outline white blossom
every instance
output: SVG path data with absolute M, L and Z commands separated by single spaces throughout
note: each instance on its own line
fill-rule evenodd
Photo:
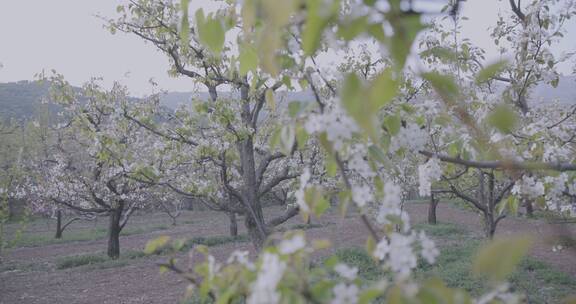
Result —
M 365 206 L 365 205 L 373 200 L 373 195 L 371 190 L 369 186 L 365 185 L 352 185 L 352 198 L 355 203 L 361 208 Z
M 375 257 L 383 261 L 387 267 L 397 274 L 398 278 L 403 279 L 407 278 L 410 274 L 412 269 L 414 269 L 417 265 L 417 258 L 413 251 L 412 245 L 414 241 L 413 235 L 406 236 L 395 232 L 390 235 L 390 238 L 384 238 L 378 243 L 374 252 Z
M 358 268 L 356 267 L 351 267 L 343 263 L 340 263 L 335 266 L 334 270 L 342 277 L 349 280 L 353 280 L 357 278 Z
M 421 254 L 422 256 L 428 263 L 433 264 L 439 254 L 440 253 L 435 244 L 425 233 L 424 231 L 421 231 L 419 235 L 419 240 L 421 244 Z
M 439 180 L 442 175 L 442 170 L 440 166 L 440 161 L 436 158 L 431 158 L 424 164 L 418 166 L 419 188 L 419 194 L 422 196 L 430 196 L 431 192 L 431 186 L 433 181 Z
M 296 234 L 298 235 L 294 235 L 291 239 L 285 240 L 282 241 L 279 246 L 279 252 L 283 254 L 288 255 L 292 254 L 304 248 L 306 244 L 304 237 L 300 234 Z
M 275 290 L 285 271 L 287 266 L 285 262 L 281 261 L 277 255 L 267 252 L 263 254 L 261 267 L 256 280 L 251 287 L 251 293 L 247 300 L 247 304 L 272 304 L 280 302 L 280 294 Z
M 344 283 L 339 283 L 333 288 L 334 296 L 333 300 L 330 302 L 333 304 L 353 304 L 357 303 L 359 290 L 357 286 L 353 284 L 348 285 Z
M 250 270 L 253 270 L 255 267 L 253 263 L 249 261 L 249 253 L 248 251 L 244 251 L 234 250 L 230 256 L 227 261 L 228 264 L 234 263 L 236 262 L 246 267 Z
M 305 190 L 308 183 L 311 177 L 310 170 L 307 168 L 305 168 L 300 176 L 300 184 L 298 189 L 294 192 L 294 196 L 296 200 L 296 203 L 302 212 L 306 213 L 310 212 L 310 208 L 306 202 L 305 199 Z
M 400 128 L 399 133 L 392 137 L 390 148 L 390 152 L 395 152 L 403 148 L 407 149 L 409 151 L 417 152 L 425 145 L 428 139 L 428 135 L 426 131 L 420 128 L 418 124 L 413 123 L 409 123 L 404 127 Z
M 512 194 L 518 195 L 532 199 L 534 199 L 543 195 L 545 191 L 544 184 L 540 181 L 536 180 L 533 176 L 528 176 L 524 175 L 520 181 L 517 181 L 511 190 Z

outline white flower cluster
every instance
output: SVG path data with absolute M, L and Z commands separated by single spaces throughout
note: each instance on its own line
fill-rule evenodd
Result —
M 384 197 L 378 211 L 376 218 L 377 222 L 382 225 L 391 224 L 390 218 L 391 216 L 398 217 L 402 220 L 402 225 L 403 231 L 407 232 L 410 226 L 409 223 L 409 218 L 406 212 L 403 211 L 401 207 L 401 188 L 397 185 L 389 181 L 384 184 Z
M 430 196 L 431 192 L 431 186 L 433 181 L 439 180 L 442 175 L 442 170 L 440 166 L 440 161 L 436 158 L 431 158 L 424 164 L 418 166 L 419 188 L 419 194 L 422 196 Z
M 537 179 L 533 177 L 524 175 L 521 180 L 516 182 L 511 191 L 512 194 L 525 197 L 527 198 L 534 199 L 543 195 L 544 195 L 545 191 L 544 185 L 541 181 L 535 180 Z
M 291 239 L 283 240 L 278 247 L 281 254 L 288 255 L 292 254 L 302 249 L 306 246 L 306 243 L 304 237 L 300 234 L 294 235 Z
M 333 304 L 354 304 L 358 302 L 359 288 L 353 284 L 339 283 L 333 288 L 334 296 L 333 300 L 330 302 Z
M 373 201 L 374 197 L 372 193 L 372 191 L 369 186 L 365 185 L 352 185 L 352 198 L 354 202 L 358 207 L 363 208 L 368 203 Z
M 428 263 L 433 264 L 440 253 L 435 244 L 422 230 L 418 236 L 418 237 L 421 244 L 421 254 L 422 256 Z
M 338 106 L 334 104 L 333 108 L 321 114 L 311 114 L 306 122 L 304 127 L 309 134 L 313 134 L 317 133 L 326 132 L 328 140 L 333 143 L 335 149 L 340 150 L 343 146 L 345 141 L 351 138 L 353 133 L 359 130 L 355 122 Z
M 254 270 L 255 269 L 255 265 L 251 262 L 248 256 L 249 256 L 249 252 L 248 251 L 244 251 L 234 250 L 230 256 L 227 261 L 228 265 L 236 262 L 246 267 L 246 268 L 250 270 Z
M 568 177 L 566 173 L 563 173 L 556 177 L 548 176 L 544 178 L 545 183 L 550 186 L 546 194 L 546 198 L 549 200 L 555 200 L 559 197 L 563 195 L 563 194 L 567 189 Z
M 351 281 L 356 279 L 358 272 L 358 268 L 356 267 L 351 267 L 343 263 L 340 263 L 335 266 L 334 270 L 342 277 L 346 279 Z
M 278 255 L 267 252 L 263 254 L 262 264 L 256 280 L 251 287 L 251 293 L 247 300 L 247 304 L 269 304 L 278 303 L 280 299 L 280 294 L 275 290 L 283 275 L 287 266 L 285 262 L 281 261 Z
M 394 232 L 388 238 L 384 238 L 378 243 L 374 252 L 374 257 L 384 262 L 384 265 L 395 273 L 399 279 L 406 279 L 417 265 L 417 257 L 414 251 L 414 245 L 419 241 L 421 248 L 421 256 L 430 264 L 434 263 L 439 253 L 435 243 L 422 232 L 417 235 L 413 232 L 410 236 Z
M 296 200 L 296 203 L 302 212 L 306 213 L 310 212 L 310 208 L 306 202 L 305 199 L 305 193 L 306 187 L 311 177 L 310 169 L 306 168 L 305 168 L 300 176 L 300 184 L 298 189 L 293 194 Z
M 366 151 L 366 147 L 363 145 L 356 144 L 351 146 L 349 153 L 348 164 L 348 169 L 352 171 L 362 177 L 362 178 L 369 179 L 376 175 L 372 169 L 369 164 L 364 158 Z
M 393 153 L 403 148 L 407 149 L 409 151 L 418 152 L 426 143 L 428 138 L 428 134 L 425 130 L 421 129 L 419 125 L 415 123 L 409 123 L 404 127 L 400 128 L 399 133 L 392 137 L 390 147 L 390 152 Z
M 374 256 L 380 260 L 384 261 L 386 267 L 390 268 L 400 279 L 406 279 L 410 274 L 412 269 L 414 269 L 417 265 L 417 258 L 413 251 L 412 245 L 414 241 L 413 235 L 408 236 L 394 232 L 387 238 L 383 238 L 378 244 L 374 252 Z

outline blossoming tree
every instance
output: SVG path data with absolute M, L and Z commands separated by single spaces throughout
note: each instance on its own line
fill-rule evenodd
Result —
M 288 231 L 277 244 L 263 248 L 256 263 L 250 260 L 247 252 L 234 252 L 226 262 L 217 261 L 204 246 L 195 248 L 193 254 L 203 254 L 204 263 L 196 263 L 192 269 L 182 269 L 173 258 L 161 267 L 184 275 L 201 299 L 225 302 L 270 303 L 310 302 L 317 303 L 368 303 L 381 300 L 391 303 L 494 302 L 519 303 L 522 298 L 510 292 L 505 280 L 508 268 L 518 262 L 531 243 L 525 238 L 514 238 L 495 241 L 479 252 L 473 268 L 491 279 L 493 290 L 477 299 L 460 290 L 454 290 L 433 279 L 419 283 L 412 274 L 420 258 L 432 264 L 439 253 L 433 242 L 424 233 L 411 230 L 408 216 L 401 206 L 401 189 L 392 173 L 385 169 L 396 160 L 389 155 L 400 151 L 421 152 L 428 142 L 425 112 L 402 101 L 407 62 L 414 40 L 425 27 L 410 1 L 278 1 L 255 0 L 241 2 L 227 1 L 216 14 L 205 15 L 200 9 L 190 21 L 186 0 L 179 6 L 167 1 L 136 1 L 119 11 L 142 18 L 122 19 L 112 27 L 141 35 L 171 56 L 175 70 L 203 80 L 217 106 L 218 100 L 214 85 L 222 82 L 248 89 L 245 84 L 227 80 L 235 75 L 233 67 L 238 67 L 238 75 L 257 75 L 255 84 L 296 83 L 314 94 L 314 104 L 302 109 L 295 109 L 289 119 L 281 120 L 280 145 L 290 150 L 301 135 L 298 130 L 317 140 L 325 155 L 325 169 L 339 178 L 339 203 L 356 209 L 367 235 L 367 251 L 387 273 L 373 285 L 357 279 L 357 270 L 335 259 L 328 261 L 324 267 L 311 267 L 312 253 L 327 246 L 326 242 L 309 242 L 302 231 Z M 442 176 L 439 162 L 485 170 L 499 170 L 511 176 L 516 172 L 575 171 L 574 162 L 533 158 L 517 158 L 519 150 L 513 149 L 509 155 L 496 148 L 506 145 L 490 141 L 491 135 L 506 129 L 507 116 L 509 112 L 488 108 L 496 116 L 493 121 L 475 119 L 475 109 L 467 102 L 470 87 L 438 71 L 416 73 L 437 95 L 439 115 L 433 121 L 435 125 L 448 125 L 466 139 L 472 153 L 452 156 L 444 151 L 428 154 L 433 160 L 422 170 L 421 187 L 429 192 L 431 183 Z M 331 51 L 340 56 L 350 47 L 366 41 L 381 52 L 384 64 L 372 70 L 372 65 L 367 65 L 372 74 L 357 70 L 329 76 L 317 60 Z M 326 210 L 317 206 L 325 200 L 322 184 L 315 181 L 305 168 L 299 178 L 294 197 L 301 213 L 320 215 Z M 236 103 L 242 119 L 229 121 L 232 127 L 244 126 L 254 118 L 245 97 L 250 95 L 247 90 Z M 194 138 L 176 130 L 161 130 L 145 123 L 143 127 L 179 142 Z M 239 56 L 219 56 L 217 62 L 232 68 L 228 74 L 209 64 L 207 53 L 221 55 L 223 49 Z M 486 66 L 471 73 L 478 82 L 498 75 L 499 68 Z M 249 134 L 246 140 L 237 142 L 238 159 L 254 161 L 241 154 L 254 142 Z M 254 173 L 247 173 L 243 163 L 239 172 L 245 189 Z M 149 252 L 168 244 L 168 238 L 163 238 L 149 243 Z M 240 45 L 237 52 L 225 42 L 232 35 Z M 203 116 L 208 117 L 221 109 L 206 106 Z M 265 105 L 267 93 L 253 89 L 264 99 L 255 99 Z M 175 50 L 192 52 L 192 56 L 180 56 Z M 448 10 L 458 13 L 458 0 Z M 191 64 L 194 70 L 185 69 L 185 64 Z M 227 159 L 221 158 L 221 165 L 229 163 Z
M 573 109 L 556 105 L 549 101 L 546 107 L 539 107 L 537 101 L 529 97 L 536 84 L 557 85 L 558 77 L 557 66 L 569 58 L 569 54 L 555 60 L 550 50 L 565 30 L 562 24 L 574 14 L 574 3 L 559 6 L 553 0 L 548 6 L 536 1 L 520 9 L 515 2 L 510 2 L 512 17 L 500 17 L 492 35 L 503 54 L 508 51 L 517 55 L 509 62 L 502 61 L 489 65 L 485 64 L 484 51 L 467 40 L 459 41 L 459 24 L 461 17 L 457 15 L 445 16 L 453 22 L 439 22 L 422 42 L 424 50 L 421 54 L 431 69 L 441 73 L 450 73 L 459 76 L 453 89 L 439 87 L 438 74 L 428 74 L 430 84 L 441 92 L 439 99 L 430 101 L 440 107 L 446 104 L 447 108 L 440 112 L 432 111 L 427 114 L 432 119 L 438 119 L 447 114 L 458 118 L 459 124 L 432 123 L 430 150 L 420 152 L 428 157 L 443 154 L 438 160 L 451 164 L 442 168 L 434 157 L 420 168 L 421 180 L 443 180 L 437 185 L 436 194 L 449 194 L 468 202 L 483 214 L 487 236 L 492 237 L 499 221 L 505 217 L 507 208 L 511 213 L 516 213 L 520 200 L 526 205 L 529 214 L 532 209 L 532 200 L 540 201 L 542 208 L 557 209 L 558 198 L 545 198 L 544 182 L 535 180 L 535 175 L 546 176 L 529 170 L 508 170 L 480 163 L 469 163 L 456 160 L 506 158 L 516 161 L 521 160 L 559 162 L 570 162 L 574 159 L 567 152 L 572 144 L 564 132 L 573 129 L 573 123 L 569 121 Z M 422 194 L 429 195 L 429 184 L 424 189 L 421 181 Z M 455 29 L 447 29 L 445 24 L 454 22 Z M 568 182 L 567 174 L 562 174 L 564 182 Z M 552 183 L 553 177 L 547 177 L 548 183 Z
M 61 112 L 62 119 L 54 137 L 34 161 L 34 166 L 26 188 L 28 199 L 32 200 L 32 205 L 45 209 L 55 205 L 59 208 L 67 208 L 82 214 L 107 214 L 109 218 L 107 255 L 112 258 L 118 258 L 120 253 L 119 235 L 133 212 L 147 202 L 145 192 L 149 185 L 137 182 L 131 177 L 142 175 L 142 168 L 153 167 L 162 158 L 150 149 L 152 139 L 137 126 L 131 124 L 124 120 L 122 115 L 125 105 L 130 102 L 125 88 L 117 84 L 109 91 L 104 90 L 94 81 L 87 83 L 78 93 L 61 76 L 57 75 L 49 79 L 52 85 L 51 101 L 60 105 L 65 109 Z
M 235 214 L 244 215 L 246 228 L 254 245 L 259 249 L 272 229 L 298 213 L 298 206 L 292 206 L 279 216 L 265 220 L 262 208 L 262 198 L 299 176 L 302 166 L 309 166 L 316 149 L 296 149 L 309 146 L 302 125 L 284 124 L 290 117 L 285 113 L 298 111 L 296 102 L 288 107 L 277 92 L 280 88 L 293 89 L 292 74 L 297 71 L 296 62 L 286 53 L 282 66 L 273 58 L 259 59 L 259 50 L 249 42 L 255 38 L 247 23 L 245 31 L 239 31 L 238 15 L 233 4 L 219 3 L 217 11 L 206 14 L 202 9 L 197 11 L 193 22 L 189 21 L 187 1 L 180 5 L 170 1 L 144 0 L 117 7 L 121 17 L 109 23 L 110 29 L 133 34 L 152 44 L 171 60 L 170 73 L 191 79 L 195 85 L 203 86 L 209 92 L 210 100 L 194 100 L 193 104 L 181 107 L 174 113 L 167 113 L 157 104 L 142 105 L 141 110 L 124 112 L 125 117 L 166 142 L 161 149 L 174 157 L 159 175 L 151 177 L 150 182 L 168 187 L 181 194 L 197 198 L 211 209 L 229 213 L 233 224 Z M 279 30 L 288 20 L 277 20 L 274 31 Z M 224 34 L 230 30 L 238 36 L 234 40 Z M 258 61 L 267 67 L 265 71 L 258 69 Z M 158 116 L 165 117 L 159 122 L 153 118 Z M 264 42 L 262 47 L 273 47 Z

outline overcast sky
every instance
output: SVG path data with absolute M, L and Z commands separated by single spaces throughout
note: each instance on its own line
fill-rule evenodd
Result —
M 79 85 L 95 76 L 104 78 L 107 85 L 116 80 L 126 84 L 134 95 L 150 94 L 149 78 L 153 78 L 161 88 L 173 91 L 193 91 L 191 81 L 186 79 L 175 79 L 167 76 L 168 59 L 153 48 L 136 37 L 120 33 L 113 35 L 103 28 L 103 21 L 93 16 L 96 14 L 112 18 L 116 16 L 116 6 L 127 1 L 99 0 L 0 0 L 0 62 L 3 66 L 0 70 L 0 82 L 7 82 L 33 79 L 35 74 L 45 70 L 55 69 L 62 74 L 74 85 Z M 465 22 L 464 35 L 473 39 L 475 43 L 487 49 L 489 58 L 497 59 L 487 28 L 495 23 L 498 10 L 509 8 L 500 0 L 468 0 L 463 7 L 463 13 L 472 20 Z M 576 34 L 573 30 L 556 50 L 576 50 Z M 195 0 L 196 5 L 204 5 L 210 1 Z M 576 24 L 573 19 L 568 27 L 576 28 Z M 570 69 L 566 67 L 561 70 L 566 73 Z

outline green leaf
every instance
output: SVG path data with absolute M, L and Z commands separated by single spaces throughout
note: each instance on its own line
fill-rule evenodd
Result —
M 335 159 L 331 154 L 327 153 L 326 157 L 325 158 L 325 166 L 328 176 L 332 177 L 336 176 L 336 175 L 338 168 L 337 163 Z
M 501 281 L 506 279 L 514 270 L 517 265 L 528 251 L 532 243 L 532 238 L 525 236 L 513 236 L 511 237 L 499 238 L 492 241 L 488 244 L 480 249 L 473 261 L 472 269 L 475 274 L 488 276 L 487 277 L 494 281 Z
M 502 105 L 497 107 L 489 114 L 488 119 L 488 123 L 493 126 L 497 128 L 500 132 L 505 133 L 510 133 L 514 128 L 516 124 L 517 118 L 516 113 L 509 107 L 505 105 Z
M 430 83 L 434 89 L 440 96 L 444 101 L 450 105 L 454 105 L 457 101 L 460 93 L 457 85 L 452 76 L 443 75 L 436 72 L 422 73 L 422 77 Z
M 316 217 L 319 217 L 324 214 L 326 210 L 330 207 L 330 204 L 328 200 L 323 196 L 321 196 L 316 202 L 314 206 L 314 215 L 315 213 Z
M 271 26 L 266 26 L 262 31 L 258 41 L 258 50 L 260 66 L 262 70 L 272 75 L 273 76 L 277 76 L 279 72 L 279 69 L 276 56 L 277 55 L 277 51 L 281 44 L 280 32 L 275 28 Z
M 342 103 L 347 112 L 355 121 L 358 125 L 366 131 L 371 138 L 376 138 L 374 123 L 375 122 L 376 112 L 370 104 L 369 100 L 363 97 L 363 87 L 361 81 L 355 74 L 351 73 L 346 78 L 342 89 L 341 98 Z
M 444 62 L 454 62 L 458 60 L 458 54 L 453 51 L 452 49 L 445 47 L 440 46 L 436 46 L 424 51 L 419 54 L 423 57 L 432 56 L 438 58 Z
M 306 202 L 308 206 L 310 206 L 313 213 L 316 217 L 320 216 L 328 209 L 330 205 L 328 201 L 324 196 L 321 188 L 314 186 L 315 187 L 310 187 L 306 189 L 304 197 Z
M 398 83 L 393 77 L 391 69 L 386 69 L 375 78 L 371 83 L 369 88 L 369 92 L 370 108 L 375 111 L 379 110 L 384 106 L 388 104 L 397 94 L 398 88 Z
M 375 145 L 371 145 L 368 149 L 369 149 L 370 156 L 377 161 L 381 163 L 385 163 L 387 158 L 383 151 Z
M 383 120 L 383 124 L 386 129 L 391 135 L 395 135 L 399 133 L 401 126 L 401 120 L 399 116 L 397 115 L 386 115 Z
M 480 70 L 476 76 L 476 83 L 482 83 L 492 79 L 493 77 L 497 76 L 506 68 L 507 62 L 508 61 L 502 60 L 491 64 L 487 66 Z
M 274 92 L 270 89 L 267 89 L 265 94 L 265 98 L 267 105 L 273 113 L 276 109 L 276 104 L 274 96 Z
M 213 54 L 218 56 L 221 52 L 223 48 L 225 39 L 225 33 L 224 29 L 220 20 L 210 16 L 207 18 L 204 17 L 204 13 L 202 9 L 198 9 L 196 12 L 196 19 L 199 38 L 200 40 Z
M 294 145 L 296 139 L 295 128 L 293 125 L 285 125 L 281 128 L 280 135 L 280 149 L 284 154 L 289 155 L 291 152 Z
M 388 48 L 392 57 L 396 64 L 397 69 L 402 69 L 404 66 L 411 49 L 414 41 L 419 32 L 426 28 L 421 22 L 419 14 L 403 15 L 397 15 L 393 14 L 389 16 L 390 23 L 394 31 L 394 34 L 388 42 Z
M 307 20 L 304 26 L 302 37 L 302 47 L 306 56 L 312 56 L 318 48 L 320 44 L 322 32 L 327 22 L 317 13 L 319 1 L 310 1 L 311 5 L 308 11 L 308 15 Z
M 450 144 L 448 148 L 448 152 L 451 157 L 457 157 L 460 153 L 460 146 L 461 146 L 460 142 L 454 142 Z
M 245 0 L 242 5 L 241 11 L 243 30 L 246 35 L 248 35 L 251 31 L 251 30 L 254 25 L 256 18 L 256 1 L 254 0 Z
M 296 138 L 297 144 L 299 149 L 304 149 L 308 140 L 309 135 L 308 134 L 302 124 L 298 124 L 296 127 Z
M 367 24 L 367 16 L 362 16 L 343 23 L 338 26 L 338 35 L 343 39 L 349 41 L 353 39 L 357 36 L 361 34 L 366 28 Z
M 302 35 L 302 47 L 305 55 L 310 56 L 314 54 L 319 47 L 322 39 L 322 33 L 331 21 L 334 15 L 338 13 L 339 9 L 339 1 L 333 1 L 331 7 L 325 7 L 324 1 L 316 0 L 309 0 L 307 3 L 307 16 Z
M 294 12 L 297 7 L 298 1 L 292 0 L 284 0 L 280 1 L 274 0 L 266 0 L 262 2 L 264 10 L 266 14 L 266 19 L 267 23 L 271 24 L 277 28 L 284 26 L 289 22 L 291 14 Z
M 258 66 L 258 56 L 254 46 L 243 44 L 239 55 L 240 67 L 240 71 L 239 71 L 242 76 L 246 75 L 249 71 L 255 72 Z
M 189 7 L 189 0 L 181 0 L 181 14 L 182 12 L 181 20 L 181 24 L 180 39 L 181 47 L 185 50 L 187 49 L 189 45 L 189 41 L 190 29 L 188 13 Z
M 301 107 L 301 103 L 297 101 L 293 101 L 289 103 L 288 108 L 289 114 L 291 118 L 295 118 L 298 114 L 300 111 Z
M 507 207 L 509 203 L 510 199 L 513 196 L 510 196 L 507 200 L 503 201 L 496 206 L 496 211 L 498 215 L 499 216 L 503 214 L 504 210 L 506 210 Z
M 428 280 L 422 284 L 420 289 L 418 292 L 417 297 L 420 301 L 420 303 L 435 304 L 443 304 L 454 303 L 471 304 L 472 301 L 469 295 L 462 290 L 458 289 L 453 289 L 446 286 L 443 280 L 434 277 L 434 278 Z
M 160 249 L 165 246 L 170 239 L 170 237 L 168 236 L 161 236 L 148 242 L 147 243 L 144 250 L 144 253 L 148 255 L 156 252 Z
M 269 142 L 270 148 L 274 149 L 275 148 L 280 144 L 280 140 L 281 126 L 277 126 L 270 136 Z
M 377 298 L 381 296 L 382 296 L 383 292 L 381 289 L 375 288 L 372 288 L 362 291 L 358 300 L 358 303 L 361 304 L 375 303 Z

